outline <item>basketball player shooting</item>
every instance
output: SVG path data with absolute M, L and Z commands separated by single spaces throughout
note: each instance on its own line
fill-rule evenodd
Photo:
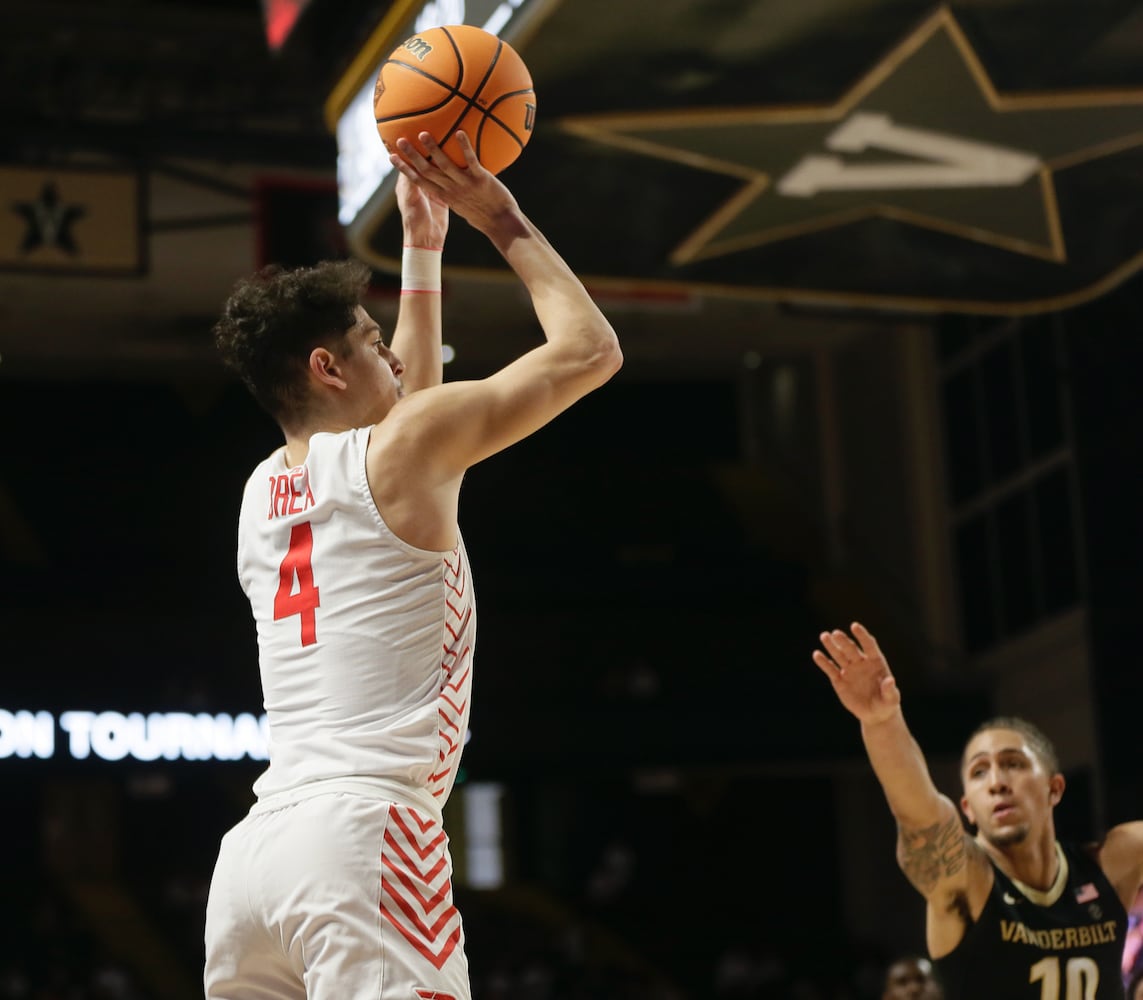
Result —
M 874 636 L 855 622 L 851 636 L 840 630 L 824 633 L 812 659 L 830 681 L 841 703 L 859 720 L 866 750 L 898 825 L 897 859 L 905 875 L 926 900 L 926 943 L 946 1000 L 983 997 L 1023 1000 L 1122 1000 L 1121 966 L 1129 908 L 1143 885 L 1143 821 L 1114 826 L 1099 843 L 1088 846 L 1057 842 L 1053 814 L 1066 785 L 1051 743 L 1038 728 L 1020 718 L 997 718 L 980 725 L 965 746 L 961 762 L 962 796 L 959 808 L 975 833 L 967 832 L 952 801 L 937 791 L 922 753 L 906 725 L 896 682 Z
M 480 164 L 466 135 L 456 137 L 466 165 L 456 166 L 427 133 L 419 135 L 424 155 L 402 138 L 393 156 L 404 235 L 403 292 L 391 342 L 362 305 L 370 273 L 360 262 L 334 262 L 297 270 L 269 269 L 238 283 L 214 329 L 222 355 L 280 427 L 285 443 L 255 469 L 245 487 L 239 519 L 238 573 L 255 618 L 263 694 L 270 727 L 270 762 L 253 787 L 257 801 L 221 842 L 207 903 L 205 986 L 207 1000 L 413 1000 L 469 1000 L 470 989 L 462 923 L 453 901 L 450 858 L 441 812 L 456 779 L 469 716 L 476 624 L 472 577 L 458 525 L 459 488 L 466 470 L 536 431 L 613 376 L 623 361 L 615 333 L 573 272 L 523 212 L 502 182 Z M 452 212 L 484 234 L 504 257 L 526 289 L 546 340 L 484 380 L 442 382 L 440 256 Z

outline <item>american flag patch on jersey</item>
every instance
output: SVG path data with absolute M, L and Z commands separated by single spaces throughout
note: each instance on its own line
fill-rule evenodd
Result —
M 1075 890 L 1076 900 L 1079 903 L 1086 903 L 1098 898 L 1099 893 L 1094 884 L 1089 882 L 1079 887 Z

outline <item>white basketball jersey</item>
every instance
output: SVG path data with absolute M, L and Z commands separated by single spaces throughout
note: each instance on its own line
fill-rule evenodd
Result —
M 370 427 L 336 434 L 314 434 L 305 463 L 288 469 L 281 448 L 258 466 L 246 484 L 239 521 L 238 574 L 256 621 L 262 686 L 270 731 L 270 764 L 253 786 L 259 800 L 328 786 L 329 781 L 360 781 L 393 791 L 397 800 L 439 811 L 453 787 L 468 725 L 476 620 L 473 590 L 463 541 L 451 552 L 423 551 L 400 540 L 385 526 L 367 483 L 365 459 Z

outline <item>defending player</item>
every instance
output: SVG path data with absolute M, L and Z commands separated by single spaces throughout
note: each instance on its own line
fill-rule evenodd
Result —
M 1113 827 L 1100 843 L 1084 847 L 1058 843 L 1052 813 L 1065 788 L 1050 741 L 1035 727 L 1019 718 L 996 719 L 980 726 L 963 751 L 961 811 L 977 832 L 967 833 L 954 804 L 936 790 L 921 751 L 905 724 L 897 685 L 873 635 L 855 622 L 851 637 L 839 630 L 823 634 L 813 659 L 830 681 L 842 704 L 859 720 L 866 751 L 898 824 L 897 860 L 912 884 L 925 897 L 927 945 L 947 1000 L 986 996 L 1014 1000 L 1107 1000 L 1124 996 L 1120 968 L 1129 907 L 1143 884 L 1143 821 Z

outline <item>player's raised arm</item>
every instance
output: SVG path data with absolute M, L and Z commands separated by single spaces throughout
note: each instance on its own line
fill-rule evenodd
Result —
M 921 829 L 952 820 L 959 822 L 955 808 L 935 787 L 925 760 L 903 717 L 900 692 L 886 659 L 874 637 L 860 623 L 854 623 L 851 637 L 841 630 L 821 633 L 822 650 L 814 650 L 813 659 L 830 681 L 840 701 L 860 722 L 862 735 L 870 761 L 883 788 L 891 810 L 900 824 L 909 829 Z
M 813 660 L 829 679 L 841 703 L 859 720 L 866 752 L 898 825 L 897 861 L 914 887 L 930 902 L 930 945 L 934 911 L 941 911 L 945 903 L 961 897 L 976 904 L 987 893 L 989 868 L 986 859 L 966 833 L 955 805 L 935 788 L 926 760 L 905 721 L 901 706 L 901 695 L 885 657 L 873 635 L 858 623 L 852 624 L 852 637 L 840 630 L 821 633 L 822 649 L 814 651 Z M 951 930 L 958 939 L 964 924 L 957 915 Z
M 398 141 L 399 155 L 391 159 L 404 176 L 487 236 L 525 285 L 546 341 L 486 380 L 445 384 L 424 400 L 410 396 L 392 413 L 403 430 L 412 435 L 424 460 L 419 471 L 443 483 L 454 479 L 474 464 L 531 434 L 584 395 L 606 382 L 620 368 L 622 358 L 616 334 L 573 271 L 522 211 L 504 184 L 480 165 L 466 136 L 457 135 L 468 166 L 456 167 L 426 132 L 419 137 L 429 155 L 423 158 L 406 140 Z
M 442 354 L 441 258 L 449 223 L 449 209 L 403 176 L 399 176 L 396 185 L 396 197 L 402 221 L 403 237 L 402 260 L 402 286 L 397 319 L 390 346 L 391 351 L 400 359 L 404 367 L 401 377 L 404 391 L 410 393 L 429 386 L 439 385 L 443 379 Z

